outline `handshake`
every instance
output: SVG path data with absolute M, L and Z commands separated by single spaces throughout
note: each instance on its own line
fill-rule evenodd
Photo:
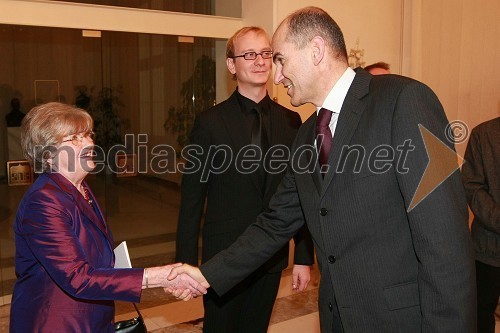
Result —
M 146 268 L 144 272 L 142 288 L 162 287 L 167 292 L 178 298 L 186 301 L 196 297 L 207 293 L 207 289 L 211 286 L 202 274 L 199 268 L 186 264 L 176 263 L 170 265 Z M 299 292 L 305 290 L 310 280 L 310 266 L 306 265 L 294 264 L 292 271 L 292 290 Z
M 198 268 L 187 264 L 177 263 L 164 266 L 145 268 L 144 272 L 142 285 L 143 289 L 148 288 L 162 287 L 166 292 L 171 294 L 177 298 L 186 301 L 201 295 L 206 294 L 207 290 L 210 286 Z

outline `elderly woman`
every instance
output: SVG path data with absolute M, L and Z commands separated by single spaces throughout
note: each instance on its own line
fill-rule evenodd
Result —
M 95 166 L 93 159 L 93 121 L 89 114 L 81 109 L 59 103 L 49 103 L 33 108 L 25 117 L 22 124 L 22 145 L 26 158 L 37 167 L 41 166 L 44 170 L 24 196 L 19 206 L 14 227 L 16 248 L 15 267 L 18 278 L 13 293 L 10 328 L 11 332 L 114 332 L 114 300 L 136 302 L 140 300 L 141 290 L 148 287 L 162 287 L 168 290 L 175 290 L 176 296 L 185 299 L 207 292 L 189 277 L 168 282 L 166 278 L 174 265 L 146 268 L 114 269 L 113 239 L 97 201 L 84 179 Z

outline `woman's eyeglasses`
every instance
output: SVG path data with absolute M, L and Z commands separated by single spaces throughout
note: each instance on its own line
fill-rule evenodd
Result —
M 84 138 L 88 138 L 94 141 L 95 137 L 95 132 L 91 131 L 89 131 L 82 134 L 75 134 L 69 139 L 61 141 L 62 143 L 67 142 L 71 142 L 75 145 L 77 145 L 82 142 Z

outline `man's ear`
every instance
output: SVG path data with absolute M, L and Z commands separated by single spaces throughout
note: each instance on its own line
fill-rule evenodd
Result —
M 325 41 L 322 37 L 318 36 L 315 36 L 310 42 L 310 44 L 312 52 L 311 54 L 314 65 L 318 65 L 322 60 L 324 56 L 325 52 L 326 45 Z
M 230 73 L 234 75 L 236 72 L 234 61 L 234 59 L 232 58 L 226 58 L 226 64 L 228 69 Z

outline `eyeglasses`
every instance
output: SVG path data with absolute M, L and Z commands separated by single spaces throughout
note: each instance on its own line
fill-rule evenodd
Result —
M 258 53 L 253 51 L 251 52 L 246 52 L 242 55 L 241 55 L 230 57 L 234 59 L 235 58 L 242 57 L 246 60 L 255 60 L 259 54 L 260 55 L 261 55 L 263 59 L 267 59 L 272 58 L 273 54 L 273 51 L 263 51 L 260 53 Z
M 95 132 L 91 131 L 89 131 L 82 134 L 75 134 L 69 139 L 61 141 L 62 143 L 67 142 L 71 142 L 75 145 L 76 145 L 82 142 L 84 138 L 88 138 L 94 141 L 95 137 Z

